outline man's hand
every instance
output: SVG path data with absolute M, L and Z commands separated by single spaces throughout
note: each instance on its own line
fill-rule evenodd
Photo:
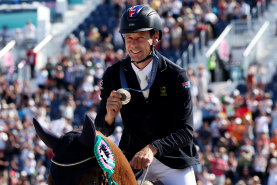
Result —
M 134 169 L 147 169 L 147 168 L 152 162 L 154 157 L 157 152 L 157 149 L 152 146 L 153 145 L 149 145 L 151 144 L 147 145 L 141 150 L 135 154 L 135 155 L 130 162 L 131 167 Z
M 118 92 L 114 90 L 114 92 L 113 90 L 107 100 L 106 107 L 107 113 L 105 117 L 105 121 L 110 125 L 113 123 L 116 116 L 119 112 L 122 107 L 121 96 L 119 92 L 118 94 Z

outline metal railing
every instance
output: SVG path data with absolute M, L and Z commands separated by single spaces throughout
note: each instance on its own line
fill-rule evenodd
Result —
M 260 60 L 268 54 L 268 51 L 265 49 L 269 42 L 270 37 L 269 28 L 269 21 L 266 21 L 262 26 L 255 36 L 249 44 L 245 50 L 243 54 L 243 66 L 242 66 L 244 78 L 245 76 L 246 78 L 248 66 L 251 64 L 256 63 L 258 64 L 262 62 L 262 60 Z
M 26 61 L 20 56 L 22 55 L 20 49 L 18 48 L 18 44 L 15 40 L 11 40 L 0 52 L 0 75 L 5 75 L 9 82 L 10 81 L 17 79 L 18 79 L 23 82 L 24 81 L 28 79 L 30 79 L 30 70 L 28 65 L 26 65 Z M 11 57 L 7 60 L 13 60 L 8 62 L 10 62 L 9 66 L 4 66 L 6 62 L 6 58 L 4 57 Z M 24 55 L 25 57 L 26 53 L 24 50 Z
M 33 52 L 37 54 L 36 57 L 37 57 L 36 60 L 38 61 L 36 65 L 36 69 L 37 71 L 46 65 L 48 58 L 53 52 L 53 46 L 49 45 L 49 44 L 52 40 L 54 37 L 54 35 L 52 34 L 50 34 L 46 36 L 41 42 L 37 44 L 33 50 Z
M 230 31 L 233 33 L 227 33 L 230 34 L 236 34 L 236 35 L 240 34 L 242 36 L 240 37 L 234 37 L 230 40 L 227 41 L 231 44 L 229 45 L 235 45 L 235 44 L 239 45 L 244 44 L 244 45 L 248 42 L 250 42 L 260 24 L 257 24 L 258 20 L 262 17 L 267 6 L 266 2 L 262 3 L 258 2 L 256 8 L 255 6 L 252 10 L 252 15 L 247 18 L 248 19 L 243 19 L 233 20 L 230 25 L 234 28 Z M 207 56 L 203 56 L 204 47 L 207 46 L 208 40 L 209 40 L 207 35 L 204 30 L 200 34 L 199 38 L 194 39 L 194 40 L 188 47 L 186 51 L 185 51 L 181 54 L 181 58 L 177 60 L 177 64 L 181 66 L 182 67 L 186 67 L 189 65 L 196 63 L 201 63 L 201 60 L 206 60 Z M 212 48 L 209 55 L 214 52 L 211 52 Z M 243 35 L 247 35 L 246 37 Z M 230 26 L 229 28 L 226 29 L 230 29 Z M 210 46 L 213 47 L 215 46 Z
M 217 39 L 211 46 L 205 54 L 206 58 L 208 58 L 217 50 L 219 46 L 225 38 L 226 41 L 226 39 L 230 40 L 231 39 L 226 38 L 230 36 L 229 34 L 233 27 L 232 25 L 228 25 Z
M 17 41 L 14 40 L 10 41 L 10 42 L 6 44 L 6 46 L 1 49 L 0 54 L 0 59 L 11 50 L 13 49 L 16 43 L 16 42 Z

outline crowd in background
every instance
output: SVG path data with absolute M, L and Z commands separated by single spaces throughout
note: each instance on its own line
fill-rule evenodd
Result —
M 72 34 L 65 40 L 64 51 L 56 61 L 50 58 L 45 66 L 34 74 L 32 79 L 23 81 L 17 78 L 17 70 L 13 70 L 11 74 L 2 69 L 0 80 L 0 184 L 23 185 L 44 185 L 48 174 L 50 159 L 53 155 L 52 151 L 43 144 L 36 135 L 31 118 L 36 117 L 41 124 L 60 135 L 82 125 L 85 114 L 89 114 L 91 118 L 95 118 L 98 104 L 100 100 L 101 80 L 104 72 L 110 65 L 124 57 L 123 43 L 117 29 L 111 35 L 105 26 L 100 30 L 92 25 L 87 38 L 91 41 L 91 47 L 86 50 L 81 39 Z M 248 70 L 248 76 L 245 81 L 246 91 L 241 93 L 237 88 L 230 94 L 219 95 L 208 88 L 209 74 L 205 66 L 201 65 L 196 69 L 188 67 L 187 71 L 192 85 L 191 90 L 195 113 L 195 119 L 203 122 L 201 128 L 195 130 L 194 139 L 198 147 L 201 164 L 195 167 L 195 171 L 198 185 L 241 185 L 276 184 L 277 174 L 277 103 L 272 101 L 272 94 L 265 92 L 265 84 L 257 66 L 250 66 Z M 182 47 L 198 36 L 200 30 L 207 30 L 211 38 L 217 36 L 220 30 L 217 23 L 227 24 L 231 19 L 250 17 L 250 9 L 256 5 L 253 1 L 251 6 L 242 2 L 220 0 L 216 6 L 209 0 L 178 0 L 126 1 L 114 0 L 115 16 L 119 16 L 126 7 L 147 2 L 161 14 L 163 21 L 163 39 L 157 49 L 178 48 Z M 110 138 L 118 145 L 123 128 L 120 115 L 116 119 L 116 127 L 115 132 Z
M 102 25 L 100 28 L 96 25 L 91 24 L 87 34 L 84 34 L 86 38 L 80 38 L 82 44 L 89 40 L 89 46 L 92 47 L 102 42 L 108 42 L 113 44 L 113 50 L 116 51 L 123 48 L 124 44 L 118 31 L 119 29 L 119 20 L 122 13 L 128 7 L 138 4 L 148 4 L 160 14 L 163 26 L 163 38 L 159 47 L 160 50 L 179 50 L 184 51 L 188 46 L 193 41 L 195 37 L 199 37 L 201 31 L 206 31 L 210 39 L 216 38 L 232 20 L 239 19 L 246 19 L 251 18 L 251 16 L 255 17 L 255 13 L 251 13 L 257 11 L 257 2 L 253 0 L 246 3 L 244 1 L 228 0 L 213 1 L 215 0 L 149 0 L 151 1 L 143 0 L 134 1 L 118 0 L 113 1 L 114 16 L 109 16 L 107 22 L 115 22 L 115 30 L 108 30 L 106 25 Z M 79 33 L 75 35 L 79 37 Z
M 277 128 L 277 103 L 272 101 L 271 94 L 265 91 L 265 85 L 262 80 L 259 80 L 258 70 L 260 66 L 251 65 L 248 70 L 248 75 L 245 82 L 247 84 L 245 93 L 243 95 L 237 88 L 230 94 L 224 94 L 220 96 L 216 96 L 211 90 L 207 90 L 202 100 L 196 102 L 201 108 L 202 112 L 203 124 L 201 128 L 195 132 L 195 141 L 199 147 L 199 152 L 202 164 L 195 168 L 198 180 L 198 184 L 235 184 L 239 185 L 246 184 L 265 184 L 272 185 L 276 184 L 277 172 Z M 196 99 L 201 97 L 199 93 Z M 195 82 L 199 82 L 199 79 Z

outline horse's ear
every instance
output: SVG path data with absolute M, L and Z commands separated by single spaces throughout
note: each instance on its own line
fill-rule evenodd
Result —
M 80 142 L 84 145 L 88 147 L 93 147 L 95 143 L 96 137 L 96 129 L 92 119 L 87 115 L 85 117 L 85 121 L 83 126 L 83 130 L 81 135 L 80 138 Z
M 36 132 L 39 137 L 49 148 L 54 149 L 56 146 L 59 140 L 59 137 L 55 134 L 47 129 L 41 126 L 41 124 L 34 118 L 33 117 L 33 122 Z

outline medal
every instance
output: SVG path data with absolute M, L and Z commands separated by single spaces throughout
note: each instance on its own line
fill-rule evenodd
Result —
M 122 97 L 121 96 L 122 105 L 125 105 L 129 103 L 131 98 L 131 96 L 130 92 L 126 90 L 121 88 L 122 89 L 119 89 L 116 91 L 120 93 Z

